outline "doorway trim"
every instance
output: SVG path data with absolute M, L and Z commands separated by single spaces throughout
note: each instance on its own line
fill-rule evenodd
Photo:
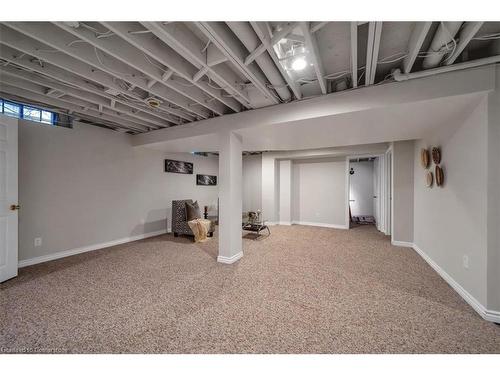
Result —
M 388 168 L 388 161 L 386 156 L 390 153 L 392 154 L 392 146 L 385 153 L 375 154 L 357 154 L 346 156 L 346 164 L 345 173 L 346 177 L 345 194 L 345 218 L 346 228 L 350 229 L 349 205 L 350 191 L 350 161 L 360 158 L 375 157 L 379 159 L 380 173 L 380 184 L 379 201 L 378 203 L 379 207 L 380 225 L 376 228 L 386 235 L 390 234 L 390 229 L 388 226 L 388 219 L 391 214 L 392 206 L 390 199 L 390 192 L 389 185 L 392 178 L 392 168 Z

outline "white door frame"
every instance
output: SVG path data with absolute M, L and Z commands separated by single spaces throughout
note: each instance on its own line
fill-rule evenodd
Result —
M 18 209 L 10 206 L 18 206 L 18 119 L 0 115 L 0 221 L 0 282 L 4 281 L 17 276 L 18 266 Z
M 392 202 L 393 186 L 393 150 L 392 145 L 389 148 L 385 153 L 385 159 L 384 164 L 385 168 L 384 179 L 384 200 L 385 204 L 384 208 L 385 212 L 384 223 L 384 234 L 388 235 L 392 235 L 393 231 L 393 206 Z
M 380 154 L 362 154 L 350 155 L 346 157 L 346 170 L 345 175 L 346 175 L 345 198 L 345 218 L 346 228 L 350 230 L 349 209 L 350 187 L 350 161 L 355 159 L 375 157 L 379 158 L 380 172 L 379 178 L 381 178 L 379 197 L 378 201 L 380 221 L 381 226 L 377 226 L 377 229 L 386 234 L 386 221 L 387 213 L 386 215 L 387 205 L 387 186 L 388 180 L 387 176 L 386 159 L 387 152 Z

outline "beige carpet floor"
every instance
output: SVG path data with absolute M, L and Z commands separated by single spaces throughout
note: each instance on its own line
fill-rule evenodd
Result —
M 500 353 L 500 326 L 484 321 L 411 249 L 393 247 L 387 238 L 370 226 L 361 226 L 350 231 L 300 226 L 273 226 L 271 237 L 256 240 L 250 235 L 244 237 L 244 258 L 231 266 L 215 262 L 217 240 L 195 245 L 188 239 L 166 235 L 62 259 L 21 269 L 19 277 L 0 285 L 0 352 L 147 353 L 159 352 L 168 353 Z

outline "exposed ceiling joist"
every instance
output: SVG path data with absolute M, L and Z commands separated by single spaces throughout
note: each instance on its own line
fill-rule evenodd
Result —
M 57 61 L 55 64 L 67 70 L 77 70 L 85 73 L 86 78 L 97 81 L 120 92 L 127 93 L 128 90 L 115 83 L 116 78 L 125 82 L 134 87 L 138 87 L 157 96 L 166 102 L 182 108 L 186 111 L 192 111 L 189 107 L 190 101 L 166 87 L 152 88 L 147 87 L 147 79 L 143 78 L 141 73 L 133 69 L 128 68 L 122 63 L 113 59 L 105 58 L 102 52 L 98 53 L 94 47 L 85 43 L 75 43 L 79 45 L 74 47 L 71 43 L 75 42 L 75 37 L 70 34 L 61 32 L 56 26 L 47 23 L 21 22 L 8 22 L 7 25 L 13 29 L 43 44 L 35 47 L 32 55 L 38 54 L 42 60 Z M 187 113 L 182 110 L 165 105 L 166 110 L 188 121 L 193 121 L 197 114 Z M 34 46 L 33 42 L 25 39 L 27 46 Z M 54 53 L 53 50 L 61 51 L 63 53 Z M 16 48 L 17 44 L 12 46 Z
M 278 31 L 272 36 L 264 34 L 266 38 L 262 39 L 261 37 L 261 44 L 246 57 L 244 62 L 246 66 L 252 62 L 265 51 L 272 47 L 282 39 L 289 35 L 297 25 L 297 22 L 289 22 L 289 23 L 282 25 L 280 30 Z
M 382 22 L 369 22 L 367 47 L 365 75 L 365 85 L 370 85 L 374 83 L 376 74 L 377 65 L 380 43 L 381 36 L 382 30 Z
M 252 65 L 245 66 L 244 61 L 247 53 L 241 44 L 233 36 L 225 24 L 217 22 L 195 22 L 196 25 L 214 45 L 218 47 L 220 50 L 237 69 L 244 75 L 245 75 L 270 103 L 277 104 L 281 101 L 271 92 L 271 90 L 267 87 L 265 77 L 257 68 Z
M 301 22 L 300 24 L 302 31 L 304 35 L 305 41 L 306 46 L 310 52 L 313 60 L 314 69 L 316 74 L 321 91 L 323 94 L 327 94 L 327 88 L 324 70 L 322 62 L 320 56 L 318 47 L 317 42 L 315 38 L 310 31 L 310 27 L 309 22 Z
M 8 93 L 30 101 L 34 101 L 47 104 L 48 105 L 71 110 L 75 113 L 87 114 L 113 124 L 117 128 L 121 128 L 134 131 L 135 132 L 141 132 L 148 131 L 148 129 L 139 125 L 125 121 L 118 123 L 114 119 L 114 118 L 106 114 L 101 114 L 98 110 L 86 107 L 73 103 L 66 98 L 53 98 L 43 94 L 43 92 L 37 92 L 37 89 L 26 84 L 20 85 L 18 81 L 15 86 L 9 84 L 3 83 L 1 90 Z
M 312 24 L 310 29 L 311 33 L 314 33 L 318 31 L 329 23 L 330 22 L 316 22 Z
M 266 44 L 266 48 L 273 61 L 288 85 L 288 86 L 292 91 L 297 99 L 302 99 L 302 94 L 299 87 L 293 80 L 288 73 L 284 70 L 274 49 L 274 46 L 270 43 L 266 43 L 265 41 L 273 38 L 269 25 L 264 22 L 253 22 L 252 20 L 251 24 L 254 30 L 259 38 L 263 44 Z
M 237 76 L 233 73 L 217 65 L 209 65 L 207 58 L 211 45 L 207 47 L 207 55 L 204 55 L 202 51 L 203 47 L 201 42 L 188 28 L 181 24 L 162 24 L 158 22 L 141 22 L 141 24 L 149 30 L 161 40 L 173 49 L 198 69 L 205 67 L 209 67 L 208 74 L 215 83 L 230 94 L 243 105 L 248 108 L 252 108 L 248 95 L 236 84 L 237 80 Z
M 130 113 L 120 112 L 116 107 L 116 103 L 114 104 L 110 101 L 97 95 L 66 86 L 42 77 L 36 74 L 20 70 L 13 67 L 1 67 L 0 71 L 3 76 L 7 75 L 13 77 L 24 80 L 46 87 L 47 87 L 62 94 L 57 97 L 68 95 L 78 99 L 86 101 L 100 107 L 100 112 L 103 112 L 103 107 L 111 110 L 107 113 L 117 119 L 115 121 L 127 120 L 149 128 L 162 128 L 167 126 L 159 126 L 153 123 L 149 123 L 139 116 L 135 117 L 131 116 Z M 118 107 L 122 106 L 118 103 Z M 47 95 L 51 96 L 48 92 Z
M 305 43 L 305 39 L 304 36 L 296 34 L 291 33 L 289 34 L 285 37 L 289 40 L 301 43 Z
M 115 102 L 116 110 L 123 113 L 149 122 L 162 127 L 178 124 L 178 120 L 171 116 L 165 113 L 157 113 L 152 109 L 148 109 L 145 104 L 141 104 L 127 101 L 118 97 L 108 94 L 92 84 L 55 66 L 45 63 L 41 66 L 36 61 L 32 61 L 28 56 L 21 57 L 19 52 L 7 46 L 0 47 L 0 58 L 6 60 L 15 66 L 19 66 L 31 72 L 35 72 L 58 82 L 78 88 L 83 93 L 91 93 L 111 102 Z
M 199 90 L 192 86 L 184 86 L 171 80 L 166 81 L 162 81 L 162 75 L 166 70 L 159 66 L 151 62 L 141 53 L 128 43 L 117 37 L 98 38 L 94 32 L 83 27 L 76 28 L 68 26 L 62 22 L 55 22 L 56 26 L 84 41 L 124 64 L 124 65 L 132 68 L 137 72 L 147 77 L 147 80 L 152 79 L 162 83 L 153 88 L 143 84 L 142 80 L 123 76 L 119 78 L 126 78 L 137 86 L 158 96 L 203 118 L 210 117 L 209 113 L 202 108 L 191 106 L 194 102 L 218 114 L 224 113 L 222 108 L 205 102 L 205 98 Z M 106 68 L 101 62 L 96 54 L 98 68 Z M 94 59 L 92 57 L 84 62 L 92 63 Z M 134 71 L 131 72 L 127 74 L 134 74 Z M 81 48 L 85 46 L 78 46 Z
M 84 78 L 101 84 L 106 87 L 110 88 L 115 92 L 130 95 L 127 89 L 125 89 L 111 76 L 73 57 L 63 53 L 53 53 L 48 46 L 39 41 L 30 40 L 18 32 L 0 24 L 1 43 L 9 46 L 22 52 L 35 57 L 41 61 L 47 62 Z M 162 107 L 165 111 L 191 122 L 195 117 L 177 109 L 167 105 Z M 137 98 L 138 102 L 143 99 Z M 144 85 L 147 83 L 144 80 Z
M 432 22 L 415 22 L 415 24 L 410 37 L 408 45 L 408 54 L 405 58 L 403 62 L 403 69 L 404 73 L 410 73 L 413 66 L 419 53 L 423 43 L 425 39 L 432 24 Z
M 459 33 L 459 41 L 455 49 L 450 57 L 445 60 L 444 65 L 449 65 L 453 64 L 463 51 L 468 44 L 480 29 L 484 22 L 466 22 L 462 27 L 461 31 Z
M 219 102 L 237 112 L 241 111 L 241 105 L 233 98 L 224 97 L 220 91 L 209 86 L 207 82 L 200 80 L 202 76 L 208 72 L 209 67 L 203 67 L 197 71 L 195 67 L 190 64 L 186 64 L 185 59 L 178 55 L 174 50 L 169 47 L 159 43 L 154 35 L 146 35 L 137 34 L 130 32 L 144 26 L 137 23 L 130 22 L 103 22 L 102 24 L 121 38 L 152 58 L 156 60 L 168 68 L 168 71 L 163 73 L 162 80 L 167 81 L 174 73 L 194 85 Z M 223 108 L 219 110 L 225 112 Z
M 357 22 L 350 22 L 350 36 L 351 58 L 351 66 L 352 88 L 356 88 L 358 84 L 358 42 L 357 44 L 358 36 L 358 26 Z

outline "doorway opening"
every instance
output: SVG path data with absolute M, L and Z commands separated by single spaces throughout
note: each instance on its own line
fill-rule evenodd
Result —
M 379 157 L 359 157 L 349 160 L 349 194 L 350 228 L 362 225 L 377 225 L 380 219 L 380 206 L 379 201 L 380 187 Z

